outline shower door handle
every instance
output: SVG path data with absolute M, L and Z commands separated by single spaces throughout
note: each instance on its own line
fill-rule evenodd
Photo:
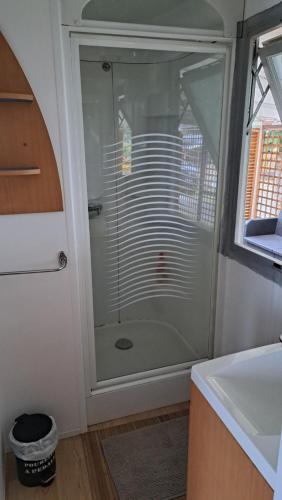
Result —
M 97 217 L 101 214 L 103 207 L 102 203 L 93 200 L 89 200 L 88 203 L 88 211 L 89 219 L 93 219 Z

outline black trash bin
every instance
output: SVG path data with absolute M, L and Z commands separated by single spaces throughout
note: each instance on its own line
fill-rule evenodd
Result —
M 47 486 L 54 480 L 56 473 L 55 449 L 58 441 L 58 436 L 56 424 L 54 418 L 49 415 L 39 414 L 24 414 L 17 418 L 14 425 L 11 430 L 9 436 L 11 447 L 16 457 L 18 478 L 21 483 L 26 486 Z

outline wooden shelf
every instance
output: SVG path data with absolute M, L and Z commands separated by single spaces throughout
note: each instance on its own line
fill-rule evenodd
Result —
M 40 168 L 36 167 L 17 167 L 1 168 L 0 166 L 0 176 L 15 176 L 32 175 L 36 175 L 40 174 Z
M 31 94 L 18 93 L 4 92 L 0 92 L 0 102 L 32 102 L 34 99 L 33 95 Z
M 46 125 L 35 96 L 24 73 L 11 49 L 0 31 L 0 166 L 0 215 L 31 213 L 40 213 L 63 211 L 62 195 L 56 160 Z

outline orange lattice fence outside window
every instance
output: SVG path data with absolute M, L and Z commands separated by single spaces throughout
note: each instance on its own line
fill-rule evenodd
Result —
M 277 216 L 282 208 L 282 124 L 277 125 L 265 125 L 260 128 L 254 128 L 251 133 L 249 153 L 248 171 L 246 192 L 245 205 L 245 219 L 256 218 L 268 218 Z
M 276 126 L 268 127 L 263 127 L 262 132 L 262 146 L 260 154 L 258 178 L 256 193 L 256 217 L 261 218 L 277 217 L 282 207 L 282 128 L 281 124 Z
M 245 200 L 245 221 L 252 217 L 255 188 L 256 174 L 258 155 L 259 144 L 260 134 L 260 128 L 253 128 L 251 131 L 250 143 L 249 148 L 249 154 L 248 165 L 247 178 Z

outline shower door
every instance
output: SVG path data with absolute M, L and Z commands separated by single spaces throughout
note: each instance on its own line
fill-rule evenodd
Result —
M 91 250 L 97 381 L 110 381 L 127 376 L 141 376 L 145 372 L 183 366 L 208 356 L 211 321 L 212 283 L 214 260 L 214 248 L 219 146 L 224 70 L 224 54 L 210 54 L 86 46 L 80 46 L 80 61 Z

